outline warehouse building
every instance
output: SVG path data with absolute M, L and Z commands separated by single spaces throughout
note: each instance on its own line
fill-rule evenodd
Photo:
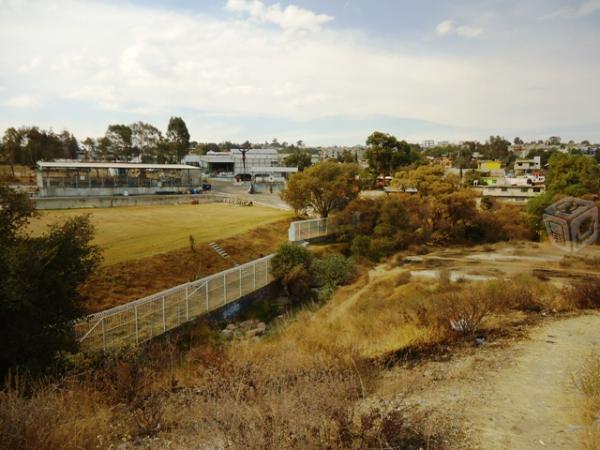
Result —
M 106 196 L 126 195 L 164 194 L 186 193 L 201 186 L 201 172 L 198 167 L 182 164 L 155 164 L 88 162 L 45 162 L 39 161 L 37 165 L 37 179 L 38 195 L 42 197 Z

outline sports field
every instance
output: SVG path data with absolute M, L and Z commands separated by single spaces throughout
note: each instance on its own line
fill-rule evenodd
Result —
M 291 213 L 270 208 L 256 206 L 246 207 L 215 203 L 196 205 L 169 205 L 92 209 L 45 211 L 29 225 L 34 234 L 42 233 L 49 224 L 70 217 L 83 214 L 90 214 L 97 229 L 95 243 L 102 247 L 105 265 L 148 256 L 188 246 L 190 234 L 198 242 L 209 242 L 233 236 L 250 230 L 258 226 L 291 217 Z

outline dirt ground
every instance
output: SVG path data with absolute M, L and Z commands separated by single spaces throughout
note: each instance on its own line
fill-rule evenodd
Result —
M 377 396 L 378 401 L 390 408 L 409 406 L 409 410 L 432 413 L 432 427 L 459 426 L 463 431 L 461 446 L 485 449 L 531 449 L 535 448 L 568 449 L 579 448 L 580 434 L 583 429 L 579 409 L 582 398 L 574 380 L 593 350 L 600 346 L 600 313 L 546 321 L 520 337 L 499 340 L 482 346 L 470 346 L 461 350 L 458 355 L 442 355 L 441 359 L 392 369 L 387 373 Z
M 519 312 L 512 317 L 504 335 L 489 338 L 482 346 L 470 341 L 458 349 L 447 349 L 418 362 L 405 362 L 387 371 L 379 389 L 367 402 L 378 404 L 382 408 L 406 408 L 417 416 L 424 413 L 428 415 L 431 429 L 447 429 L 454 442 L 453 447 L 491 449 L 533 449 L 537 448 L 568 449 L 579 448 L 582 430 L 581 403 L 583 399 L 576 385 L 577 376 L 592 352 L 600 350 L 600 313 L 591 312 L 578 315 L 533 317 Z M 393 271 L 410 271 L 413 277 L 434 278 L 442 271 L 454 274 L 453 281 L 479 276 L 492 278 L 518 274 L 529 274 L 560 286 L 572 278 L 599 274 L 600 248 L 592 247 L 577 255 L 567 254 L 548 244 L 501 244 L 493 248 L 449 249 L 417 257 L 399 258 L 387 267 L 380 266 L 369 273 L 371 278 Z

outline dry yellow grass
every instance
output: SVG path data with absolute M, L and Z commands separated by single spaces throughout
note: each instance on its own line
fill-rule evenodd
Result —
M 590 425 L 584 434 L 582 444 L 585 449 L 594 450 L 600 448 L 600 354 L 597 354 L 589 360 L 580 378 L 580 385 L 582 390 L 585 395 L 585 401 L 583 407 L 583 416 L 585 423 Z
M 226 238 L 243 233 L 259 226 L 290 217 L 290 213 L 260 206 L 244 207 L 222 204 L 202 204 L 200 205 L 170 205 L 74 210 L 66 210 L 42 212 L 40 217 L 33 220 L 29 227 L 34 234 L 41 234 L 51 223 L 82 214 L 90 214 L 97 231 L 95 242 L 103 249 L 104 266 L 153 255 L 188 246 L 190 234 L 200 243 Z

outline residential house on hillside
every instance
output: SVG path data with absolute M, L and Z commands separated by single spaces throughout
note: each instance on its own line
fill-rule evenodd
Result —
M 541 156 L 537 156 L 531 159 L 516 159 L 514 166 L 514 174 L 517 176 L 525 175 L 529 174 L 538 175 L 541 173 Z

